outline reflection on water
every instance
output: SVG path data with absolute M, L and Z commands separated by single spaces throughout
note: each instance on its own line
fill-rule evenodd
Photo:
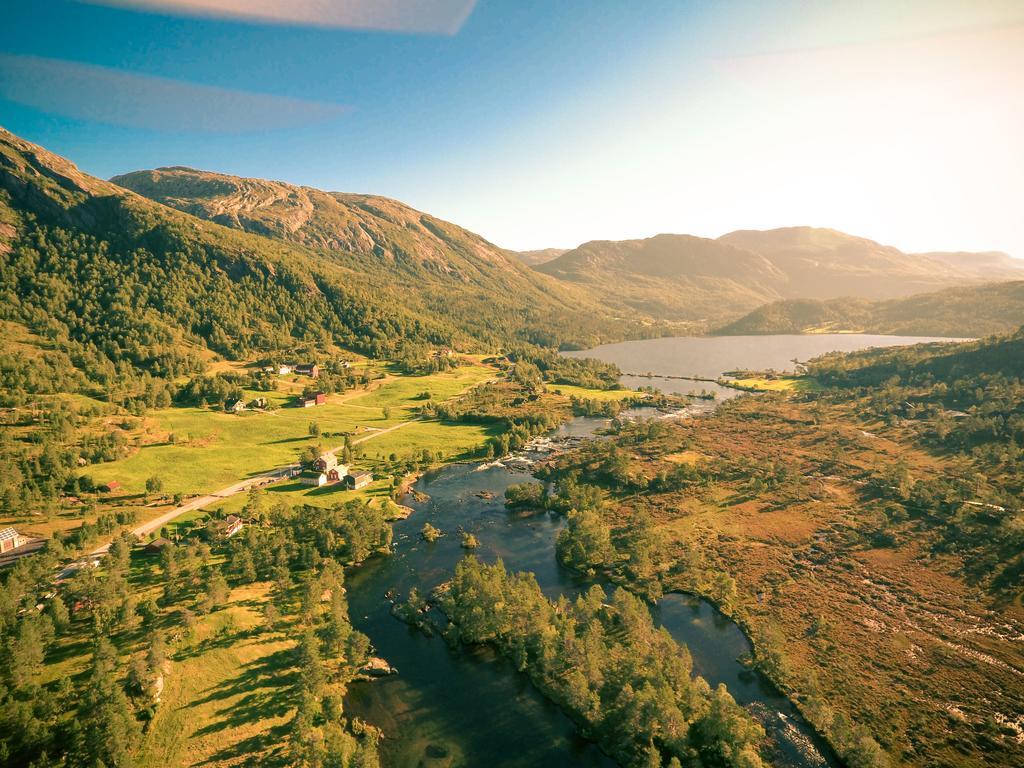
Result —
M 351 687 L 346 710 L 384 729 L 386 736 L 380 748 L 384 766 L 615 766 L 595 745 L 581 738 L 574 724 L 533 688 L 526 676 L 486 648 L 450 650 L 443 639 L 426 637 L 392 617 L 385 593 L 393 588 L 403 599 L 414 586 L 424 594 L 451 576 L 455 565 L 466 553 L 460 544 L 460 531 L 472 532 L 481 543 L 475 554 L 489 561 L 501 556 L 512 569 L 544 570 L 549 586 L 560 582 L 568 593 L 576 588 L 571 575 L 557 572 L 552 543 L 563 522 L 546 514 L 521 519 L 505 511 L 502 493 L 509 484 L 530 479 L 529 474 L 493 467 L 478 471 L 471 465 L 454 465 L 424 476 L 415 489 L 430 496 L 427 502 L 410 502 L 417 510 L 409 519 L 395 524 L 395 555 L 372 560 L 351 572 L 347 582 L 353 626 L 369 635 L 379 653 L 400 671 L 397 676 Z M 427 521 L 447 534 L 432 545 L 421 541 L 418 532 Z M 474 495 L 486 491 L 496 494 L 493 500 Z M 575 423 L 573 429 L 593 430 L 596 419 L 587 428 Z

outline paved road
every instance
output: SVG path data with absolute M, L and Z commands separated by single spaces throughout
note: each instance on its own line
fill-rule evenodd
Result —
M 143 539 L 153 532 L 182 515 L 241 493 L 248 492 L 251 488 L 266 485 L 281 480 L 302 467 L 297 463 L 291 463 L 235 483 L 211 494 L 197 497 L 131 530 L 136 537 Z M 351 441 L 354 446 L 398 430 L 416 422 L 420 419 L 412 419 L 384 429 L 379 429 Z M 88 558 L 102 557 L 108 552 L 109 543 L 90 551 Z M 330 450 L 336 452 L 342 450 L 343 446 L 339 446 Z

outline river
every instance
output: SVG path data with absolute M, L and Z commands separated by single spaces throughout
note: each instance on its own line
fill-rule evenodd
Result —
M 511 571 L 532 571 L 548 597 L 573 597 L 592 583 L 558 566 L 554 541 L 565 519 L 545 513 L 518 515 L 506 511 L 502 498 L 506 486 L 530 479 L 529 454 L 508 466 L 455 464 L 427 474 L 413 487 L 425 500 L 406 500 L 415 513 L 394 525 L 394 554 L 375 558 L 351 571 L 347 586 L 353 625 L 370 637 L 377 652 L 399 671 L 397 675 L 351 686 L 346 711 L 383 729 L 382 763 L 389 768 L 445 766 L 615 766 L 614 762 L 580 736 L 572 722 L 534 689 L 528 678 L 487 647 L 451 650 L 440 637 L 428 637 L 391 616 L 388 592 L 403 600 L 414 586 L 424 595 L 449 578 L 465 551 L 461 546 L 461 531 L 473 533 L 481 544 L 474 554 L 489 562 L 500 556 Z M 802 721 L 792 705 L 763 677 L 738 661 L 751 647 L 740 629 L 705 600 L 672 593 L 651 608 L 654 619 L 690 649 L 695 671 L 713 685 L 724 682 L 734 697 L 760 720 L 769 734 L 766 755 L 771 765 L 804 768 L 836 765 L 835 758 Z M 843 335 L 796 337 L 732 337 L 713 339 L 659 339 L 606 346 L 580 353 L 618 363 L 626 371 L 714 377 L 736 367 L 785 369 L 794 357 L 804 360 L 830 350 L 934 340 Z M 608 422 L 601 419 L 579 417 L 556 431 L 555 440 L 571 441 L 591 435 Z M 447 534 L 434 543 L 423 542 L 418 534 L 427 521 Z M 693 382 L 663 379 L 664 388 L 675 391 Z

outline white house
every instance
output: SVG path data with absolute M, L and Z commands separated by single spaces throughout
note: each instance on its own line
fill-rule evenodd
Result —
M 313 470 L 307 470 L 299 474 L 299 481 L 303 484 L 318 487 L 328 484 L 328 477 L 326 473 Z

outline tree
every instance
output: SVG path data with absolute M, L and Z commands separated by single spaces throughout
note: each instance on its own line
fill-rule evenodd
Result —
M 300 638 L 298 650 L 298 659 L 301 679 L 304 691 L 318 698 L 322 692 L 326 679 L 320 652 L 320 641 L 312 628 L 307 628 Z
M 248 547 L 243 546 L 237 549 L 232 553 L 231 560 L 231 570 L 241 583 L 246 584 L 254 582 L 258 576 L 254 559 Z
M 601 518 L 599 513 L 587 510 L 579 511 L 574 510 L 569 513 L 567 526 L 559 533 L 556 544 L 556 548 L 559 559 L 566 566 L 588 572 L 592 572 L 612 563 L 615 557 L 615 553 L 611 540 L 610 528 Z
M 140 729 L 124 691 L 115 676 L 117 657 L 113 647 L 105 638 L 100 638 L 95 646 L 89 679 L 77 718 L 82 728 L 82 737 L 79 748 L 83 753 L 80 762 L 86 765 L 104 766 L 108 768 L 129 768 L 134 764 L 131 755 L 140 738 Z
M 321 434 L 321 428 L 318 422 L 313 421 L 309 423 L 308 430 L 308 434 L 313 437 L 319 437 Z
M 276 606 L 271 602 L 267 602 L 264 606 L 263 615 L 264 622 L 268 630 L 271 631 L 275 630 L 280 620 L 280 612 Z
M 50 600 L 47 605 L 47 610 L 49 615 L 53 622 L 55 629 L 59 632 L 63 632 L 69 624 L 69 613 L 68 608 L 59 594 L 55 594 Z
M 43 628 L 40 621 L 26 616 L 18 624 L 17 632 L 10 642 L 8 664 L 8 669 L 11 681 L 15 687 L 20 688 L 26 686 L 42 665 L 45 656 L 46 644 Z
M 146 480 L 145 486 L 147 494 L 153 494 L 161 492 L 163 489 L 163 482 L 159 476 L 153 475 Z
M 219 608 L 226 604 L 229 594 L 229 587 L 223 575 L 220 570 L 215 568 L 211 572 L 206 582 L 206 593 L 203 605 L 205 612 L 211 612 Z

